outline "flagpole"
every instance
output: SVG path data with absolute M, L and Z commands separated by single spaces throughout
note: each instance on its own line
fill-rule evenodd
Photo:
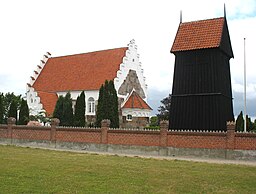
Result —
M 246 38 L 244 38 L 244 132 L 246 132 L 246 113 L 247 115 L 246 110 L 246 53 L 245 48 Z

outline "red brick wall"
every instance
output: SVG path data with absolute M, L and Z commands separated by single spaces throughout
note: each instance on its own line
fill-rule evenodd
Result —
M 159 146 L 159 142 L 160 134 L 159 132 L 149 131 L 138 131 L 120 130 L 112 130 L 108 132 L 108 143 L 111 144 L 130 145 L 152 146 Z
M 56 132 L 56 139 L 57 141 L 70 142 L 80 142 L 97 143 L 101 143 L 101 130 L 90 129 L 66 128 L 58 128 Z
M 8 129 L 7 125 L 0 125 L 0 138 L 7 138 L 7 129 Z
M 12 130 L 12 138 L 15 139 L 21 139 L 38 140 L 50 140 L 51 127 L 36 127 L 18 126 L 14 126 Z
M 236 133 L 235 138 L 235 149 L 246 150 L 255 150 L 256 144 L 256 134 L 250 134 Z
M 224 133 L 219 133 L 199 132 L 169 132 L 168 135 L 168 141 L 167 145 L 171 147 L 188 148 L 200 148 L 219 149 L 225 149 L 226 147 L 226 134 Z
M 0 125 L 0 138 L 8 138 L 34 140 L 43 140 L 65 142 L 84 142 L 100 144 L 116 144 L 125 145 L 148 146 L 155 146 L 185 148 L 197 148 L 220 149 L 231 149 L 252 150 L 256 150 L 256 133 L 236 133 L 234 130 L 234 124 L 227 127 L 227 132 L 202 132 L 180 131 L 171 131 L 167 132 L 167 125 L 161 125 L 161 131 L 155 131 L 123 130 L 117 130 L 109 129 L 109 123 L 106 122 L 101 129 L 79 128 L 68 128 L 52 126 L 53 127 L 40 127 L 8 125 Z

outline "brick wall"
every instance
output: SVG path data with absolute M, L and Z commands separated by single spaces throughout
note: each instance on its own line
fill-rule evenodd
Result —
M 55 119 L 50 127 L 16 126 L 13 121 L 8 122 L 8 125 L 0 125 L 0 139 L 13 139 L 36 140 L 47 140 L 53 142 L 77 142 L 101 144 L 127 145 L 144 146 L 154 146 L 180 148 L 198 148 L 217 149 L 240 150 L 256 150 L 256 133 L 239 133 L 235 132 L 235 125 L 232 121 L 227 123 L 227 131 L 214 132 L 200 131 L 182 131 L 168 130 L 168 122 L 166 121 L 161 122 L 160 131 L 147 131 L 139 130 L 117 129 L 109 129 L 110 122 L 107 120 L 102 120 L 102 128 L 82 128 L 62 127 L 58 127 L 58 123 Z
M 178 131 L 180 132 L 174 132 L 172 131 L 168 133 L 168 146 L 172 147 L 185 148 L 200 148 L 219 149 L 225 149 L 226 147 L 226 133 L 222 132 L 218 133 L 204 132 L 191 132 L 183 131 L 185 132 Z

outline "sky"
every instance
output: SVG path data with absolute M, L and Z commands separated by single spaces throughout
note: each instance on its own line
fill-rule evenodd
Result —
M 233 95 L 234 114 L 238 115 L 243 108 L 244 74 L 244 38 L 246 38 L 245 45 L 246 50 L 247 104 L 247 111 L 250 117 L 256 118 L 256 70 L 254 46 L 256 42 L 256 0 L 181 0 L 177 1 L 163 0 L 131 0 L 127 1 L 121 0 L 74 0 L 70 1 L 64 0 L 12 0 L 6 1 L 0 0 L 0 18 L 1 22 L 0 41 L 0 92 L 12 92 L 25 95 L 26 85 L 43 56 L 48 51 L 54 57 L 122 47 L 126 46 L 134 38 L 138 48 L 138 52 L 148 87 L 148 103 L 153 109 L 152 115 L 156 114 L 161 100 L 171 92 L 172 86 L 175 55 L 169 53 L 176 34 L 180 20 L 180 13 L 182 9 L 182 21 L 185 22 L 220 17 L 224 16 L 224 2 L 226 6 L 226 13 L 234 56 L 230 61 L 231 78 Z

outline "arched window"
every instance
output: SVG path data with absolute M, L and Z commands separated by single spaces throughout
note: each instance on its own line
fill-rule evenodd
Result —
M 90 113 L 94 113 L 95 111 L 95 102 L 94 98 L 90 97 L 88 100 L 88 112 Z

